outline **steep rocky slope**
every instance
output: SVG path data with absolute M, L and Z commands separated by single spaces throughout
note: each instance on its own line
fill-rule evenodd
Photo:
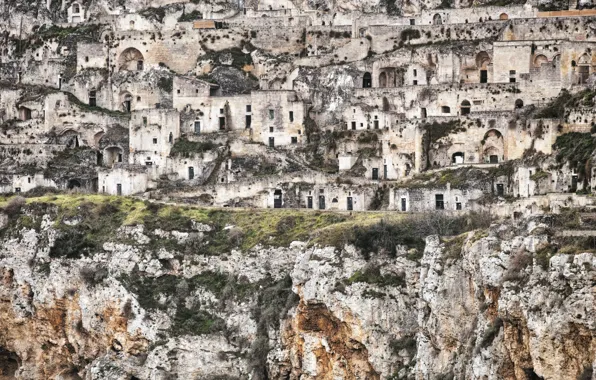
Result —
M 596 257 L 575 243 L 565 242 L 552 235 L 557 218 L 545 217 L 521 223 L 493 223 L 489 228 L 479 215 L 460 218 L 397 217 L 389 214 L 343 214 L 289 211 L 218 211 L 159 205 L 125 198 L 56 195 L 29 199 L 26 205 L 15 199 L 5 202 L 1 218 L 0 363 L 3 378 L 40 379 L 389 379 L 590 379 L 596 354 L 594 297 Z M 426 236 L 432 231 L 454 234 L 468 230 L 454 237 Z

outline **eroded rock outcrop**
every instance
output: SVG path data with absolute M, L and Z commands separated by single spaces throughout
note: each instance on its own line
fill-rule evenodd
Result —
M 225 214 L 210 214 L 210 218 L 185 222 L 184 212 L 173 219 L 153 220 L 173 212 L 166 207 L 149 206 L 144 224 L 122 225 L 103 239 L 101 245 L 76 256 L 64 248 L 66 231 L 86 231 L 87 248 L 96 240 L 85 216 L 68 216 L 62 208 L 39 204 L 26 207 L 20 215 L 10 217 L 2 230 L 0 305 L 0 367 L 5 378 L 40 379 L 56 378 L 115 379 L 374 379 L 590 379 L 596 354 L 594 295 L 596 258 L 592 253 L 544 255 L 544 244 L 551 244 L 548 230 L 538 221 L 515 227 L 505 223 L 450 238 L 427 237 L 423 255 L 399 246 L 395 257 L 381 253 L 365 255 L 353 246 L 336 247 L 294 242 L 285 246 L 255 246 L 251 248 L 210 250 L 224 236 L 239 239 L 238 227 L 219 223 Z

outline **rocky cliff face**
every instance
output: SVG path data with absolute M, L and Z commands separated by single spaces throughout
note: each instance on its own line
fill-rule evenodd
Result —
M 8 207 L 2 215 L 0 270 L 2 277 L 0 292 L 0 378 L 43 379 L 382 379 L 591 379 L 596 349 L 595 303 L 596 257 L 591 253 L 553 254 L 550 232 L 540 220 L 514 226 L 505 222 L 450 238 L 427 237 L 423 252 L 411 247 L 398 247 L 395 255 L 381 252 L 364 252 L 350 244 L 337 248 L 321 237 L 334 230 L 349 234 L 368 220 L 332 214 L 288 212 L 221 212 L 152 205 L 138 201 L 59 196 L 33 200 L 25 207 Z

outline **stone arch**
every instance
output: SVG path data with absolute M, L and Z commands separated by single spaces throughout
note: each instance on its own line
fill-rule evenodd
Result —
M 144 67 L 144 58 L 141 52 L 135 48 L 131 47 L 124 50 L 120 55 L 118 60 L 119 70 L 136 71 L 142 71 Z
M 381 88 L 387 87 L 387 75 L 385 72 L 381 72 L 381 73 L 379 76 L 379 87 L 383 87 Z
M 123 149 L 117 146 L 111 146 L 104 149 L 103 158 L 103 162 L 104 166 L 108 167 L 112 167 L 115 163 L 123 162 Z
M 469 101 L 467 100 L 463 100 L 460 107 L 460 112 L 462 116 L 469 115 L 471 111 L 471 105 Z
M 492 129 L 487 131 L 482 141 L 483 146 L 482 150 L 484 159 L 485 162 L 492 163 L 498 163 L 503 161 L 504 157 L 504 140 L 502 134 L 497 129 Z
M 100 142 L 103 137 L 105 134 L 104 130 L 100 131 L 95 134 L 93 139 L 94 143 L 94 147 L 99 147 Z
M 61 132 L 58 138 L 58 143 L 61 144 L 65 145 L 69 148 L 78 148 L 80 145 L 79 133 L 73 129 L 72 128 L 68 128 Z
M 561 56 L 560 54 L 556 54 L 555 57 L 554 55 L 551 62 L 553 66 L 561 65 L 560 64 Z
M 363 88 L 371 88 L 372 86 L 372 76 L 370 72 L 365 72 L 365 73 L 363 76 Z
M 509 18 L 507 13 L 501 13 L 499 16 L 499 20 L 508 20 Z
M 80 12 L 80 4 L 76 3 L 73 3 L 72 6 L 72 13 L 75 14 L 79 14 Z
M 67 188 L 70 190 L 77 188 L 81 188 L 81 182 L 77 179 L 70 179 L 68 182 Z
M 533 62 L 534 66 L 539 68 L 543 64 L 548 63 L 548 59 L 545 55 L 541 54 L 537 55 L 536 55 Z
M 480 51 L 482 52 L 477 53 L 475 60 L 477 68 L 482 70 L 482 69 L 486 70 L 491 61 L 489 54 L 485 51 Z
M 441 15 L 437 13 L 433 17 L 433 25 L 442 25 L 442 20 Z

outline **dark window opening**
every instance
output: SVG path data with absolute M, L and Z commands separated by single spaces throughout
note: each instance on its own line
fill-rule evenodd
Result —
M 298 141 L 297 137 L 293 136 L 295 137 L 291 137 L 291 143 L 293 144 L 297 144 L 298 142 Z
M 294 115 L 293 111 L 290 111 L 289 114 L 289 118 L 290 122 L 294 122 Z
M 274 208 L 282 208 L 283 202 L 282 194 L 282 190 L 277 189 L 274 193 Z
M 226 128 L 226 121 L 225 117 L 220 117 L 219 120 L 219 130 L 225 130 Z
M 326 206 L 325 203 L 325 197 L 322 195 L 320 195 L 319 198 L 319 206 L 318 208 L 322 210 L 323 208 L 324 210 Z
M 245 118 L 246 119 L 245 122 L 246 126 L 244 127 L 248 129 L 251 128 L 252 119 L 251 115 L 246 115 Z
M 498 155 L 490 155 L 489 160 L 489 161 L 491 164 L 495 164 L 499 162 L 498 157 Z
M 401 211 L 405 212 L 406 210 L 407 212 L 407 203 L 406 198 L 402 198 L 401 201 Z
M 488 79 L 487 70 L 480 70 L 480 83 L 487 83 L 488 81 Z
M 378 180 L 379 178 L 378 168 L 373 168 L 372 171 L 372 179 L 374 180 Z
M 444 210 L 444 201 L 443 194 L 436 194 L 435 197 L 436 205 L 436 209 L 439 210 Z
M 269 137 L 269 147 L 274 148 L 275 146 L 275 142 L 274 137 Z
M 349 211 L 353 210 L 353 198 L 351 197 L 347 197 L 347 210 Z
M 199 121 L 195 121 L 194 126 L 194 133 L 196 134 L 200 134 L 201 130 L 201 122 Z
M 189 180 L 193 180 L 194 178 L 194 167 L 188 167 L 188 174 Z

